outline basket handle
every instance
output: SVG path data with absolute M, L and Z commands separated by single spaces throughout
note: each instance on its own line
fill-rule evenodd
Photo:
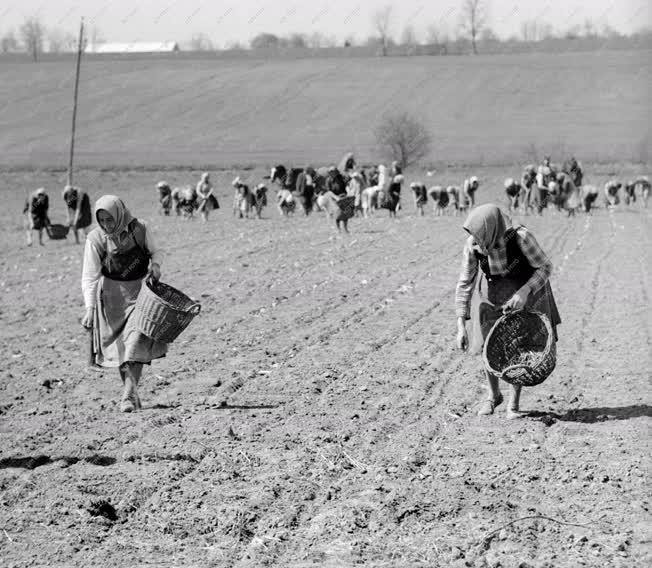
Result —
M 504 369 L 500 375 L 503 380 L 505 376 L 507 376 L 512 372 L 516 370 L 523 369 L 530 373 L 532 372 L 532 368 L 530 365 L 522 364 L 515 364 Z

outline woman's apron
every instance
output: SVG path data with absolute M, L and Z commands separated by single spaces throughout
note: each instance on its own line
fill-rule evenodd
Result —
M 491 275 L 487 257 L 476 253 L 481 270 L 478 286 L 478 295 L 477 314 L 473 317 L 474 323 L 472 352 L 480 352 L 488 333 L 499 318 L 503 315 L 502 307 L 530 278 L 536 269 L 531 266 L 516 240 L 516 230 L 512 228 L 505 233 L 505 238 L 507 245 L 507 263 L 511 269 L 507 274 L 500 276 Z M 551 321 L 555 342 L 558 338 L 556 326 L 560 324 L 561 320 L 550 284 L 547 282 L 542 288 L 529 294 L 525 307 L 545 314 Z
M 126 362 L 150 363 L 153 359 L 165 356 L 167 349 L 167 344 L 153 340 L 142 334 L 134 325 L 131 317 L 142 282 L 148 271 L 150 258 L 150 254 L 145 248 L 145 228 L 136 220 L 129 225 L 128 235 L 119 246 L 107 251 L 102 261 L 102 277 L 97 289 L 97 307 L 95 311 L 93 331 L 93 345 L 96 364 L 111 368 L 118 367 Z

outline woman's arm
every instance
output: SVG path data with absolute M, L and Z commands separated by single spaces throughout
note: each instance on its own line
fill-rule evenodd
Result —
M 463 321 L 470 319 L 470 306 L 474 287 L 478 271 L 478 261 L 470 246 L 469 240 L 467 240 L 464 246 L 462 256 L 462 265 L 456 289 L 455 300 L 455 306 L 456 316 Z
M 87 310 L 95 308 L 96 303 L 96 292 L 99 279 L 101 275 L 101 261 L 100 254 L 95 243 L 89 237 L 86 240 L 84 253 L 81 284 L 84 303 Z

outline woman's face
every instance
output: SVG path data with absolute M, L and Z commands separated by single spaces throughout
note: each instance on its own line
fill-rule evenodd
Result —
M 471 247 L 473 251 L 478 253 L 484 256 L 486 256 L 488 253 L 487 249 L 481 244 L 475 236 L 471 235 L 472 237 Z
M 104 210 L 99 210 L 97 213 L 97 220 L 100 225 L 106 232 L 111 233 L 115 230 L 115 220 L 110 213 Z

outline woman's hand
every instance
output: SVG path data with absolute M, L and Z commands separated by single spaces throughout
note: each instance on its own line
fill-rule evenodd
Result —
M 82 316 L 81 324 L 84 328 L 89 329 L 93 328 L 94 312 L 94 308 L 90 307 L 87 308 L 83 317 Z
M 161 272 L 159 264 L 155 263 L 152 263 L 149 272 L 149 276 L 155 281 L 159 281 L 161 276 Z
M 462 318 L 458 318 L 458 329 L 456 341 L 457 347 L 459 349 L 465 351 L 467 350 L 469 345 L 468 336 L 465 320 Z
M 517 291 L 502 307 L 503 313 L 507 313 L 512 311 L 516 311 L 524 308 L 526 304 L 530 291 L 529 287 L 526 285 Z

